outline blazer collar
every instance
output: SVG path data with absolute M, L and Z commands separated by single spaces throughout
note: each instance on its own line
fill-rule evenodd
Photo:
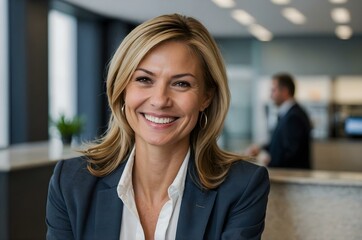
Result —
M 176 235 L 176 239 L 203 239 L 209 217 L 212 211 L 217 192 L 212 190 L 206 190 L 202 188 L 196 172 L 195 165 L 194 154 L 192 150 L 190 157 L 183 196 L 180 211 Z M 123 203 L 119 198 L 116 189 L 126 163 L 125 161 L 111 174 L 100 180 L 100 181 L 109 187 L 98 192 L 97 197 L 97 202 L 95 220 L 95 239 L 105 239 L 103 240 L 119 239 L 123 208 Z
M 99 183 L 101 184 L 105 184 L 107 187 L 97 192 L 97 203 L 95 213 L 95 239 L 111 240 L 115 239 L 119 240 L 121 223 L 122 221 L 123 203 L 118 196 L 116 189 L 119 181 L 124 169 L 126 162 L 125 160 L 113 173 L 101 179 Z
M 177 229 L 176 235 L 176 239 L 204 239 L 204 235 L 207 225 L 215 200 L 217 193 L 216 191 L 203 189 L 200 183 L 199 178 L 197 175 L 195 165 L 194 155 L 193 151 L 190 157 L 188 169 L 188 173 L 186 178 L 185 187 L 183 195 Z

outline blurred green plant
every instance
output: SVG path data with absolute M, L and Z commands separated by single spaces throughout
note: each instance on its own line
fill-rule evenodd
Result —
M 67 118 L 64 114 L 60 114 L 59 118 L 55 120 L 52 121 L 53 125 L 54 125 L 61 136 L 63 142 L 66 143 L 70 143 L 72 139 L 73 136 L 77 136 L 82 132 L 84 125 L 84 120 L 82 117 L 76 116 L 72 118 Z

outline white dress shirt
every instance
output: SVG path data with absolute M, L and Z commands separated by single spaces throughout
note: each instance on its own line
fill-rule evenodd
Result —
M 135 201 L 132 179 L 132 172 L 134 161 L 135 151 L 135 147 L 134 147 L 129 157 L 124 170 L 117 187 L 117 191 L 119 198 L 124 202 L 120 235 L 120 240 L 144 240 L 145 238 L 144 233 L 138 213 Z M 172 184 L 169 186 L 168 191 L 169 200 L 164 205 L 160 211 L 156 226 L 154 237 L 155 240 L 175 239 L 176 235 L 177 225 L 181 204 L 187 171 L 187 169 L 190 153 L 190 149 L 188 152 Z
M 283 102 L 281 106 L 278 109 L 278 115 L 279 117 L 283 117 L 295 104 L 296 103 L 294 99 L 290 99 L 288 100 Z

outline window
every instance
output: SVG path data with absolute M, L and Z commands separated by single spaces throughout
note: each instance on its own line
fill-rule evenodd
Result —
M 9 79 L 8 68 L 9 64 L 8 41 L 8 13 L 7 0 L 0 0 L 0 55 L 3 57 L 0 57 L 0 149 L 9 145 L 9 93 L 8 89 Z
M 49 115 L 51 119 L 57 119 L 61 113 L 68 117 L 72 117 L 76 114 L 77 110 L 77 54 L 76 56 L 77 48 L 77 25 L 76 18 L 74 17 L 52 9 L 49 14 Z M 50 129 L 51 136 L 54 136 L 54 130 Z
M 228 81 L 231 94 L 231 99 L 230 108 L 226 118 L 222 135 L 218 142 L 220 146 L 230 151 L 241 152 L 250 144 L 251 132 L 251 98 L 252 70 L 248 67 L 244 66 L 228 65 L 227 68 Z

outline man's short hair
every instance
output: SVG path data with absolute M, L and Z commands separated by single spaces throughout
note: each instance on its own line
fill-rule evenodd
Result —
M 278 84 L 279 87 L 286 88 L 291 96 L 293 97 L 295 92 L 295 87 L 294 80 L 293 76 L 288 73 L 279 73 L 274 75 L 273 74 L 272 79 L 273 79 L 277 80 Z

